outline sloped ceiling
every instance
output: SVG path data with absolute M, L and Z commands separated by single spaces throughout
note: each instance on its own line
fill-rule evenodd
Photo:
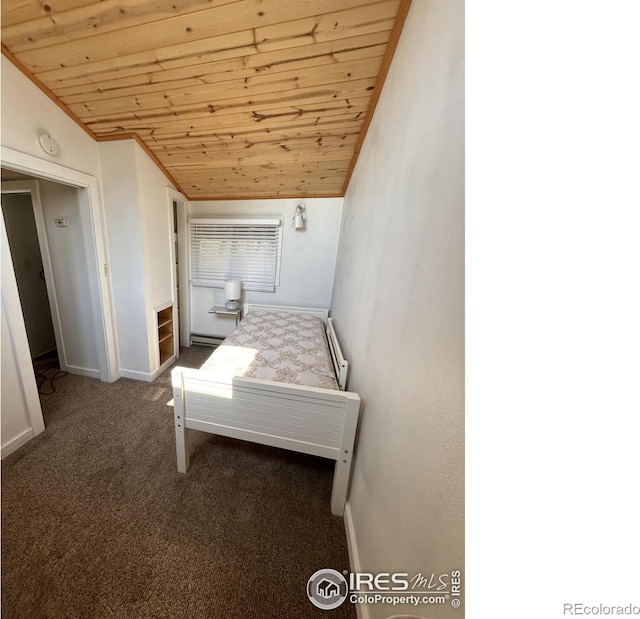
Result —
M 189 199 L 257 198 L 343 195 L 371 118 L 411 0 L 107 0 L 2 0 L 2 52 L 98 140 L 136 137 Z

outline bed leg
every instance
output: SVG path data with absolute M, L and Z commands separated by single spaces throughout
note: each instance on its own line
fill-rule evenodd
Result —
M 340 457 L 336 460 L 331 501 L 331 508 L 332 514 L 339 516 L 343 516 L 346 501 L 348 493 L 352 467 L 354 446 L 360 406 L 360 398 L 355 394 L 349 393 L 346 405 L 344 425 L 340 453 Z
M 331 510 L 332 514 L 343 517 L 346 500 L 351 470 L 351 454 L 344 454 L 345 458 L 341 458 L 336 461 L 335 468 L 331 501 Z
M 186 473 L 190 465 L 189 450 L 189 445 L 187 432 L 184 426 L 181 427 L 176 423 L 176 442 L 177 464 L 178 471 L 181 473 Z
M 183 387 L 182 374 L 177 370 L 172 373 L 174 413 L 174 418 L 176 442 L 177 468 L 179 472 L 184 473 L 188 470 L 190 463 L 190 454 L 188 437 L 185 423 L 183 393 L 184 393 Z

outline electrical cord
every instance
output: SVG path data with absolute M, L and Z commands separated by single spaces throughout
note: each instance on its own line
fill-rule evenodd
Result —
M 42 372 L 34 368 L 38 392 L 41 395 L 50 395 L 56 392 L 54 381 L 67 375 L 67 372 L 54 368 L 43 371 Z M 50 383 L 49 387 L 46 383 Z

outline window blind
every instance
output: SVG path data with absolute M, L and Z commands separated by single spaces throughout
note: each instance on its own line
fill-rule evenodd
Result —
M 240 280 L 244 290 L 274 292 L 278 281 L 281 240 L 281 221 L 276 219 L 201 219 L 190 221 L 191 284 L 195 286 L 224 287 L 224 282 L 229 279 Z

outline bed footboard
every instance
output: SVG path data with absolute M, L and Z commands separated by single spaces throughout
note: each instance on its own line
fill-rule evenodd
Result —
M 336 461 L 331 502 L 332 514 L 343 515 L 350 480 L 356 431 L 360 407 L 360 398 L 356 393 L 285 384 L 256 379 L 236 377 L 230 382 L 216 382 L 209 373 L 198 370 L 176 367 L 172 372 L 177 459 L 178 471 L 185 473 L 189 467 L 188 428 L 332 459 Z

